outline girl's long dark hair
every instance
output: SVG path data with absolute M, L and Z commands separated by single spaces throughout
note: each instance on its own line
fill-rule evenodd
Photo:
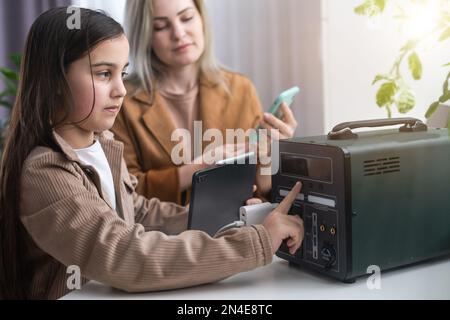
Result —
M 20 74 L 20 82 L 15 104 L 13 108 L 0 168 L 0 299 L 26 299 L 30 297 L 30 287 L 35 270 L 29 259 L 29 249 L 31 241 L 20 220 L 20 200 L 21 196 L 20 179 L 24 162 L 32 150 L 37 146 L 44 146 L 58 150 L 52 134 L 54 128 L 64 122 L 70 110 L 74 105 L 72 97 L 65 75 L 68 68 L 71 63 L 89 54 L 101 41 L 118 37 L 124 33 L 121 25 L 102 12 L 79 8 L 79 25 L 76 24 L 77 13 L 63 7 L 49 10 L 41 15 L 33 24 L 27 38 Z M 46 286 L 51 285 L 51 275 Z

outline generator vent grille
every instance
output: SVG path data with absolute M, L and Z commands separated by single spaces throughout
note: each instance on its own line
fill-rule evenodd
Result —
M 364 176 L 372 176 L 385 174 L 389 174 L 397 172 L 400 172 L 400 157 L 391 157 L 387 158 L 382 158 L 364 161 Z

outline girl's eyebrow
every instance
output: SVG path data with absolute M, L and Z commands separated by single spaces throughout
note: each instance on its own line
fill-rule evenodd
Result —
M 189 10 L 194 9 L 193 7 L 188 7 L 177 13 L 177 17 L 178 16 Z M 155 17 L 152 19 L 157 20 L 168 20 L 168 18 L 166 17 Z
M 116 68 L 118 67 L 118 65 L 114 63 L 108 62 L 101 62 L 93 64 L 92 63 L 91 67 L 95 67 L 106 66 Z M 125 68 L 129 66 L 129 62 L 128 61 L 124 67 Z

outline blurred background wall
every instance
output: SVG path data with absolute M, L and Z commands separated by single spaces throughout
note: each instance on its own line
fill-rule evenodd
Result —
M 293 106 L 294 112 L 299 122 L 298 135 L 311 135 L 327 133 L 337 123 L 352 120 L 382 118 L 386 117 L 386 111 L 377 107 L 374 99 L 378 87 L 370 85 L 376 74 L 389 72 L 405 39 L 405 34 L 398 30 L 391 17 L 387 15 L 375 22 L 355 14 L 353 10 L 363 0 L 206 0 L 213 25 L 214 45 L 216 54 L 223 65 L 248 76 L 255 83 L 263 105 L 266 110 L 280 92 L 296 84 L 302 90 Z M 405 78 L 412 84 L 417 96 L 417 106 L 407 115 L 423 119 L 429 104 L 440 96 L 446 72 L 442 65 L 449 62 L 450 45 L 448 40 L 445 45 L 425 44 L 419 52 L 424 68 L 423 80 L 416 82 L 412 81 L 409 75 Z M 20 46 L 11 47 L 6 39 L 17 38 L 20 42 L 31 18 L 16 26 L 16 16 L 9 11 L 0 10 L 0 22 L 7 16 L 10 25 L 8 29 L 0 28 L 2 34 L 0 51 L 1 63 L 5 63 L 6 56 L 11 52 L 19 50 Z M 125 0 L 71 0 L 76 5 L 103 9 L 122 23 Z M 32 3 L 43 8 L 53 4 L 67 1 L 21 0 L 2 0 L 0 3 L 15 3 L 18 8 Z M 401 116 L 394 108 L 393 116 Z

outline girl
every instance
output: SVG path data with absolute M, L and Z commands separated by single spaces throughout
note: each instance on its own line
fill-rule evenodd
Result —
M 124 105 L 112 130 L 116 138 L 125 144 L 125 160 L 131 173 L 138 178 L 137 192 L 147 197 L 157 197 L 163 200 L 184 204 L 188 201 L 193 173 L 206 165 L 195 161 L 176 166 L 171 157 L 171 153 L 177 143 L 170 139 L 172 134 L 178 128 L 188 129 L 194 138 L 194 121 L 201 121 L 203 130 L 219 129 L 225 138 L 227 129 L 241 129 L 245 131 L 260 126 L 267 129 L 278 129 L 281 138 L 292 137 L 297 125 L 291 110 L 284 105 L 282 109 L 285 116 L 284 122 L 269 114 L 263 115 L 258 95 L 251 81 L 243 75 L 220 68 L 213 55 L 211 35 L 212 32 L 203 0 L 128 0 L 126 8 L 126 21 L 131 47 L 131 59 L 135 67 L 127 84 L 128 92 Z M 270 189 L 271 176 L 258 175 L 257 184 L 261 196 L 266 197 Z
M 302 221 L 286 214 L 300 188 L 299 183 L 281 205 L 268 216 L 264 224 L 225 232 L 213 238 L 200 231 L 185 231 L 187 223 L 187 208 L 153 199 L 149 200 L 135 194 L 136 179 L 128 173 L 123 158 L 123 144 L 113 140 L 109 131 L 120 109 L 126 92 L 123 82 L 128 63 L 129 44 L 120 25 L 102 13 L 80 8 L 81 29 L 69 29 L 66 24 L 68 17 L 67 8 L 57 8 L 44 13 L 34 23 L 29 33 L 21 68 L 20 87 L 14 108 L 0 171 L 0 299 L 55 299 L 67 293 L 67 267 L 79 266 L 84 282 L 93 279 L 123 290 L 132 292 L 178 288 L 216 281 L 237 273 L 270 263 L 273 255 L 284 239 L 289 238 L 288 243 L 292 253 L 299 249 L 303 236 Z

